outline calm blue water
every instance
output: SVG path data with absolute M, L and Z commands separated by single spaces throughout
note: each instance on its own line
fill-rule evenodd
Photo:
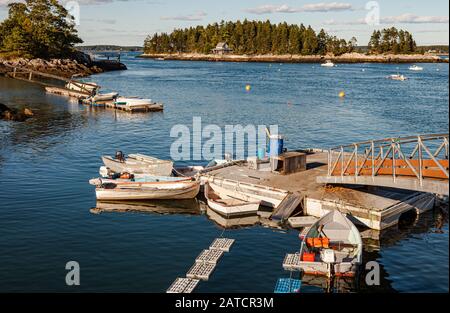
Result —
M 170 159 L 170 128 L 176 124 L 192 125 L 192 116 L 200 116 L 205 124 L 278 124 L 282 133 L 286 135 L 288 148 L 314 147 L 323 148 L 356 141 L 391 136 L 448 131 L 449 64 L 425 64 L 424 72 L 407 72 L 408 65 L 358 64 L 326 69 L 308 64 L 257 64 L 189 62 L 163 62 L 129 57 L 124 59 L 129 71 L 100 74 L 89 79 L 104 86 L 104 91 L 113 90 L 129 95 L 148 97 L 165 103 L 165 113 L 131 115 L 127 113 L 84 107 L 60 97 L 43 94 L 40 87 L 0 78 L 0 102 L 16 107 L 29 106 L 35 111 L 36 117 L 24 123 L 0 122 L 0 291 L 71 291 L 163 292 L 175 278 L 184 276 L 197 255 L 224 231 L 204 215 L 166 215 L 130 213 L 92 214 L 89 210 L 96 206 L 94 190 L 86 181 L 97 175 L 101 154 L 113 154 L 118 149 L 128 152 L 139 152 Z M 448 292 L 448 266 L 449 254 L 448 216 L 437 209 L 404 226 L 396 227 L 371 244 L 376 246 L 376 251 L 367 249 L 365 259 L 381 262 L 383 277 L 381 287 L 360 286 L 364 292 L 390 291 L 411 292 Z M 224 256 L 209 282 L 202 282 L 197 290 L 201 292 L 272 292 L 277 278 L 290 276 L 280 267 L 285 253 L 295 251 L 299 244 L 296 231 L 281 232 L 260 226 L 225 231 L 224 235 L 237 239 L 232 251 Z M 65 286 L 65 263 L 72 260 L 79 261 L 81 268 L 81 287 Z M 411 77 L 407 82 L 394 82 L 384 78 L 399 71 Z M 321 288 L 305 286 L 304 292 L 320 292 Z M 337 96 L 342 89 L 348 96 L 343 101 Z M 251 92 L 244 92 L 247 84 L 252 86 Z

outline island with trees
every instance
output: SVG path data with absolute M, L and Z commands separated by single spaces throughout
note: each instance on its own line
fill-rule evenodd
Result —
M 8 17 L 0 25 L 0 73 L 9 71 L 7 66 L 17 66 L 57 75 L 69 77 L 75 74 L 84 76 L 109 70 L 119 70 L 127 68 L 119 62 L 95 62 L 86 54 L 76 49 L 75 45 L 83 42 L 79 36 L 75 27 L 74 19 L 64 7 L 56 0 L 27 0 L 23 2 L 13 2 L 8 5 Z
M 283 23 L 273 24 L 269 21 L 245 21 L 223 22 L 182 29 L 176 29 L 170 33 L 158 33 L 148 36 L 144 43 L 144 53 L 142 57 L 184 60 L 238 61 L 297 62 L 323 62 L 326 58 L 340 63 L 371 62 L 443 62 L 446 61 L 434 55 L 429 55 L 419 49 L 411 33 L 407 31 L 395 29 L 395 27 L 374 31 L 366 50 L 360 48 L 355 37 L 347 40 L 330 35 L 322 29 L 317 33 L 311 26 Z

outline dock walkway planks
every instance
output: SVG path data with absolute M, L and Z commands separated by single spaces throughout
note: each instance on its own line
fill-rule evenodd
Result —
M 225 252 L 229 252 L 231 247 L 233 244 L 235 240 L 234 239 L 222 238 L 216 238 L 212 244 L 210 245 L 210 249 L 220 250 Z
M 198 284 L 200 280 L 188 278 L 177 278 L 171 286 L 167 289 L 166 293 L 192 293 L 195 288 Z
M 280 204 L 273 213 L 272 215 L 272 219 L 277 220 L 284 221 L 290 217 L 295 210 L 302 202 L 304 197 L 302 194 L 298 193 L 293 193 L 286 196 L 286 197 Z
M 217 263 L 223 255 L 224 253 L 225 252 L 221 250 L 217 250 L 213 249 L 211 250 L 205 249 L 207 250 L 203 250 L 200 255 L 196 258 L 195 262 L 198 263 L 202 263 L 217 264 Z
M 299 271 L 300 269 L 299 263 L 300 261 L 300 254 L 298 253 L 294 253 L 296 254 L 287 254 L 284 259 L 283 264 L 283 269 L 290 271 Z

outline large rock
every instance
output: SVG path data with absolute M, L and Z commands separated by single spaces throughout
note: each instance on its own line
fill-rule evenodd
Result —
M 26 108 L 20 111 L 15 109 L 12 109 L 1 103 L 0 104 L 0 119 L 14 121 L 22 122 L 33 116 L 34 114 L 31 109 Z

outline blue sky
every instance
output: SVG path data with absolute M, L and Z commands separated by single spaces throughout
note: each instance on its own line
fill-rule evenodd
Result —
M 169 32 L 175 28 L 202 25 L 223 20 L 251 19 L 264 20 L 269 19 L 273 22 L 304 23 L 312 26 L 317 30 L 324 28 L 330 33 L 349 40 L 354 35 L 359 43 L 366 45 L 373 29 L 394 26 L 411 31 L 419 44 L 449 44 L 449 0 L 398 0 L 394 1 L 382 0 L 377 1 L 339 0 L 326 1 L 318 0 L 227 0 L 223 1 L 203 0 L 78 0 L 80 11 L 80 24 L 77 28 L 85 44 L 142 45 L 146 36 L 155 32 Z M 5 4 L 13 0 L 0 0 L 0 20 L 4 19 L 8 13 Z M 379 25 L 368 25 L 365 18 L 375 16 L 379 7 Z M 63 4 L 72 0 L 60 0 Z

